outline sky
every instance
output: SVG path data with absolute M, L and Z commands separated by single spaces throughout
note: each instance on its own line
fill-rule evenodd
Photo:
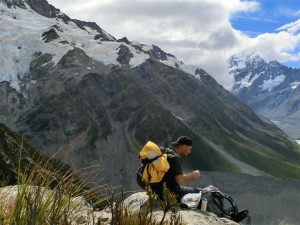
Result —
M 227 89 L 233 85 L 233 78 L 229 76 L 228 59 L 233 55 L 243 55 L 251 53 L 258 54 L 267 61 L 276 60 L 290 67 L 300 68 L 300 0 L 195 0 L 76 0 L 48 0 L 48 2 L 72 18 L 96 23 L 103 29 L 118 39 L 126 36 L 129 41 L 137 41 L 142 44 L 155 45 L 165 51 L 174 55 L 186 64 L 198 66 L 205 70 Z

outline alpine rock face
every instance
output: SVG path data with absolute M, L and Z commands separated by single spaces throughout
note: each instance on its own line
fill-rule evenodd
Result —
M 0 0 L 0 121 L 29 140 L 33 146 L 49 155 L 56 153 L 59 157 L 78 169 L 90 169 L 99 164 L 103 171 L 95 180 L 103 178 L 105 183 L 124 186 L 131 190 L 136 189 L 135 172 L 139 164 L 137 153 L 148 139 L 165 146 L 182 134 L 193 137 L 193 154 L 184 161 L 186 169 L 214 170 L 242 172 L 254 175 L 267 174 L 278 177 L 300 179 L 300 153 L 299 146 L 291 140 L 271 122 L 257 115 L 253 111 L 220 85 L 201 68 L 186 65 L 174 56 L 165 52 L 156 46 L 149 46 L 123 38 L 118 40 L 103 30 L 95 23 L 71 19 L 44 0 Z
M 253 55 L 241 56 L 233 56 L 230 61 L 231 73 L 235 78 L 235 83 L 232 92 L 256 112 L 261 115 L 271 120 L 292 138 L 299 139 L 300 127 L 300 69 L 294 69 L 283 65 L 276 61 L 267 62 L 257 55 L 251 54 Z

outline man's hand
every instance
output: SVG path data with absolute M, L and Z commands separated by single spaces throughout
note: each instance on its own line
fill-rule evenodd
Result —
M 198 179 L 200 176 L 200 171 L 198 170 L 196 170 L 192 172 L 187 174 L 179 175 L 175 177 L 176 182 L 180 185 L 183 185 L 191 181 Z
M 200 176 L 200 171 L 198 170 L 196 170 L 191 173 L 192 179 L 193 180 L 195 180 L 199 178 Z

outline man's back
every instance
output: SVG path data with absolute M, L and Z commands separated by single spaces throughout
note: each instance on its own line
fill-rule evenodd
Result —
M 182 175 L 183 173 L 180 156 L 172 149 L 165 148 L 161 150 L 168 155 L 167 159 L 170 165 L 170 167 L 166 174 L 165 174 L 163 179 L 162 182 L 153 184 L 150 185 L 152 189 L 160 198 L 161 199 L 163 199 L 163 184 L 166 183 L 166 187 L 172 192 L 176 194 L 180 191 L 180 185 L 176 183 L 175 177 L 178 175 Z

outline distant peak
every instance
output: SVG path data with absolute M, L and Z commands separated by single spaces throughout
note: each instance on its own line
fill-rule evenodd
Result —
M 274 61 L 270 61 L 269 64 L 269 65 L 276 66 L 281 66 L 279 67 L 283 66 L 285 66 L 276 60 L 272 60 Z
M 253 53 L 245 53 L 233 55 L 229 60 L 229 67 L 232 69 L 243 69 L 249 66 L 253 67 L 258 66 L 262 64 L 267 64 L 267 62 L 261 57 L 256 53 L 252 52 Z
M 260 62 L 265 60 L 256 53 L 252 52 L 253 53 L 245 53 L 233 55 L 231 58 L 233 61 L 245 61 L 250 62 L 248 61 L 255 62 Z

